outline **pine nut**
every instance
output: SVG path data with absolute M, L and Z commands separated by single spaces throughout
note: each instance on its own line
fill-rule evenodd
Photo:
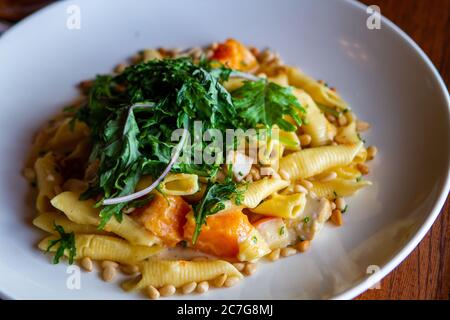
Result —
M 151 299 L 154 300 L 159 298 L 160 296 L 160 292 L 154 287 L 150 285 L 151 286 L 146 287 L 145 291 L 147 296 Z
M 224 283 L 224 286 L 227 287 L 231 287 L 235 285 L 239 282 L 239 278 L 234 276 L 230 277 L 228 277 Z
M 191 293 L 196 289 L 197 285 L 197 283 L 195 282 L 191 282 L 186 284 L 181 288 L 181 290 L 183 294 L 187 294 Z
M 326 116 L 326 117 L 328 121 L 333 123 L 336 122 L 336 117 L 333 115 L 327 113 Z
M 306 146 L 310 144 L 312 140 L 312 137 L 308 134 L 303 134 L 299 137 L 301 145 L 302 146 Z
M 93 269 L 93 264 L 92 260 L 88 257 L 85 257 L 81 259 L 80 264 L 83 269 L 88 272 L 91 272 Z
M 251 174 L 250 174 L 248 175 L 243 179 L 247 182 L 253 182 L 253 178 Z
M 278 247 L 277 249 L 270 251 L 272 252 L 268 254 L 268 256 L 269 260 L 274 261 L 278 260 L 280 256 L 280 250 Z
M 298 193 L 302 193 L 307 194 L 308 192 L 308 191 L 304 186 L 300 185 L 295 185 L 294 188 L 294 192 Z
M 331 219 L 334 224 L 338 226 L 341 226 L 343 223 L 342 214 L 340 210 L 338 209 L 336 209 L 332 211 Z
M 250 276 L 255 273 L 256 269 L 257 269 L 257 265 L 254 263 L 247 263 L 243 271 L 243 272 L 246 276 Z
M 277 179 L 281 179 L 281 177 L 276 171 L 272 176 L 272 178 Z
M 120 268 L 123 273 L 129 275 L 133 275 L 138 273 L 139 271 L 139 267 L 135 265 L 121 265 Z
M 160 295 L 165 297 L 174 295 L 176 291 L 176 287 L 170 284 L 164 286 L 159 289 Z
M 209 283 L 207 281 L 203 281 L 199 283 L 196 288 L 196 292 L 201 293 L 199 294 L 206 293 L 209 289 Z
M 245 267 L 245 263 L 233 263 L 233 266 L 239 271 L 243 271 Z
M 330 201 L 330 205 L 332 210 L 336 209 L 336 204 L 332 201 Z
M 360 163 L 357 164 L 357 169 L 362 173 L 360 174 L 367 175 L 369 172 L 369 167 L 368 169 L 367 165 Z
M 35 171 L 33 169 L 29 168 L 25 168 L 23 172 L 23 176 L 24 175 L 26 179 L 30 180 L 30 181 L 35 179 L 36 177 Z
M 345 199 L 341 197 L 337 197 L 335 200 L 336 208 L 341 211 L 345 209 L 346 205 L 346 203 Z
M 328 182 L 333 180 L 337 178 L 337 176 L 336 172 L 332 171 L 330 172 L 320 176 L 319 180 L 322 182 Z
M 356 130 L 359 132 L 367 131 L 371 127 L 369 123 L 364 121 L 358 120 L 356 122 Z
M 120 64 L 119 64 L 114 68 L 114 72 L 117 73 L 121 73 L 126 69 L 127 65 L 122 63 Z
M 112 268 L 116 268 L 118 267 L 118 263 L 114 262 L 115 261 L 104 260 L 103 262 L 102 260 L 101 267 L 104 268 L 110 267 Z
M 253 180 L 253 181 L 260 180 L 261 178 L 259 170 L 255 168 L 253 168 L 251 169 L 251 173 Z
M 310 181 L 302 179 L 300 182 L 301 185 L 305 187 L 305 188 L 309 190 L 313 188 L 313 183 L 310 182 Z
M 296 254 L 297 252 L 298 251 L 294 248 L 290 247 L 285 247 L 280 250 L 280 255 L 283 257 L 288 257 Z
M 296 248 L 298 251 L 303 253 L 304 252 L 308 250 L 309 250 L 311 243 L 309 240 L 303 240 L 305 241 L 301 241 L 296 244 Z
M 375 156 L 377 154 L 378 150 L 375 146 L 371 146 L 367 148 L 367 156 L 369 160 L 372 160 Z
M 113 267 L 109 266 L 105 268 L 104 268 L 102 272 L 102 277 L 104 281 L 108 282 L 112 281 L 116 274 L 116 269 Z
M 347 125 L 348 122 L 346 117 L 345 116 L 341 114 L 338 118 L 338 122 L 339 126 L 343 126 Z
M 281 169 L 280 171 L 279 169 L 279 174 L 283 180 L 290 180 L 290 176 L 285 170 Z
M 212 284 L 213 286 L 218 288 L 223 286 L 227 278 L 227 275 L 225 274 L 223 274 L 212 280 Z

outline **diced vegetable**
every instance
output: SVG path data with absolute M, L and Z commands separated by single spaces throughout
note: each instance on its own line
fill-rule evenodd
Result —
M 225 65 L 233 69 L 245 71 L 254 70 L 258 65 L 257 61 L 253 54 L 241 43 L 233 39 L 228 39 L 223 43 L 219 44 L 215 50 L 212 59 L 217 60 L 221 62 Z
M 132 214 L 132 217 L 141 222 L 146 228 L 157 236 L 168 246 L 174 246 L 183 239 L 183 227 L 186 221 L 186 215 L 191 209 L 187 202 L 185 202 L 181 196 L 165 196 L 160 193 L 155 193 L 154 199 L 147 205 L 141 208 L 136 209 Z

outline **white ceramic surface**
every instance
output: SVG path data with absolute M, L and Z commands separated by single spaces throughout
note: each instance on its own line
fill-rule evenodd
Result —
M 140 1 L 134 0 L 81 0 L 57 3 L 31 16 L 0 37 L 0 217 L 0 291 L 3 297 L 23 299 L 33 298 L 54 299 L 115 299 L 142 298 L 137 294 L 126 294 L 115 284 L 101 282 L 97 273 L 82 274 L 80 291 L 66 288 L 66 264 L 51 265 L 48 257 L 34 248 L 42 235 L 29 224 L 35 212 L 26 202 L 28 186 L 19 174 L 24 157 L 30 146 L 32 133 L 51 115 L 77 94 L 75 83 L 98 73 L 109 72 L 113 66 L 144 47 L 164 47 L 201 45 L 234 37 L 246 43 L 262 47 L 269 46 L 279 51 L 286 62 L 297 65 L 315 77 L 325 80 L 338 88 L 360 117 L 372 123 L 373 128 L 365 137 L 368 143 L 379 147 L 379 155 L 371 165 L 370 179 L 374 182 L 373 187 L 361 192 L 349 202 L 349 208 L 343 228 L 326 227 L 314 242 L 309 252 L 262 266 L 255 275 L 231 289 L 210 291 L 206 296 L 192 296 L 187 298 L 279 299 L 286 298 L 352 298 L 377 282 L 405 258 L 423 237 L 439 213 L 449 189 L 449 102 L 448 91 L 433 66 L 416 44 L 388 20 L 383 18 L 380 30 L 368 30 L 366 26 L 367 12 L 361 4 L 347 1 L 305 0 L 276 1 L 246 0 L 209 1 L 203 0 Z M 81 30 L 66 29 L 67 9 L 73 3 L 81 8 Z M 370 276 L 370 266 L 379 266 L 379 271 Z

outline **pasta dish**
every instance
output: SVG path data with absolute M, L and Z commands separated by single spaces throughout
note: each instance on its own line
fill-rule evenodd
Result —
M 371 126 L 366 122 L 359 120 L 335 89 L 323 81 L 317 81 L 297 68 L 284 64 L 279 55 L 271 51 L 248 47 L 232 38 L 203 48 L 142 50 L 125 63 L 120 64 L 111 72 L 80 83 L 80 97 L 55 116 L 37 133 L 23 172 L 36 191 L 36 215 L 32 224 L 48 234 L 38 245 L 39 249 L 52 255 L 53 264 L 65 257 L 71 265 L 75 260 L 85 271 L 92 271 L 97 262 L 104 281 L 113 281 L 119 269 L 127 278 L 121 285 L 125 291 L 140 290 L 152 299 L 177 294 L 204 293 L 213 288 L 230 287 L 256 272 L 258 262 L 273 261 L 307 251 L 324 224 L 342 226 L 348 207 L 345 198 L 372 183 L 363 177 L 370 172 L 366 163 L 376 155 L 375 146 L 366 147 L 360 134 Z

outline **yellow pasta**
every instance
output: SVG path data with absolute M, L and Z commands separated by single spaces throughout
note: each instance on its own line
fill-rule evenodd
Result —
M 360 139 L 356 130 L 356 122 L 352 122 L 347 125 L 348 126 L 340 127 L 336 136 L 335 139 L 338 143 L 343 144 L 353 144 L 357 143 L 361 140 Z
M 361 141 L 359 143 L 351 145 L 326 146 L 301 150 L 283 157 L 280 161 L 280 169 L 285 170 L 289 175 L 292 181 L 294 180 L 311 177 L 329 169 L 340 166 L 344 166 L 348 164 L 352 161 L 363 145 Z
M 125 282 L 122 286 L 126 291 L 141 289 L 147 286 L 151 285 L 158 288 L 170 284 L 179 287 L 190 282 L 197 282 L 211 280 L 223 274 L 229 277 L 235 277 L 242 278 L 242 275 L 231 263 L 221 260 L 195 261 L 173 260 L 150 260 L 139 264 L 141 275 L 129 281 Z
M 66 118 L 58 128 L 51 139 L 47 142 L 47 147 L 51 150 L 67 151 L 65 150 L 73 151 L 78 143 L 89 136 L 89 129 L 85 123 L 78 121 L 72 124 L 71 118 Z
M 98 226 L 100 222 L 99 213 L 101 209 L 94 208 L 95 202 L 91 200 L 81 201 L 78 194 L 73 192 L 68 191 L 60 194 L 51 200 L 52 205 L 66 214 L 70 220 L 77 223 Z M 132 244 L 138 245 L 151 246 L 160 241 L 153 234 L 140 225 L 130 217 L 125 214 L 123 214 L 122 222 L 118 222 L 115 218 L 110 219 L 105 225 L 104 230 L 118 235 L 127 240 Z
M 305 193 L 297 193 L 289 195 L 282 195 L 274 193 L 271 197 L 264 201 L 259 205 L 255 208 L 251 209 L 251 211 L 262 215 L 276 216 L 288 219 L 294 219 L 300 216 L 304 208 L 306 202 Z
M 248 188 L 244 195 L 244 200 L 242 201 L 242 205 L 248 208 L 255 208 L 262 200 L 266 198 L 270 195 L 288 186 L 290 182 L 280 179 L 268 178 L 265 178 L 249 184 Z
M 239 252 L 237 257 L 239 261 L 253 261 L 259 259 L 267 254 L 271 251 L 268 245 L 264 239 L 256 229 L 257 228 L 253 228 L 250 233 L 248 237 L 243 241 L 239 243 Z
M 317 102 L 329 107 L 336 108 L 343 110 L 348 108 L 347 104 L 337 93 L 326 86 L 320 83 L 296 68 L 290 67 L 286 67 L 288 77 L 289 81 L 289 84 L 302 89 L 306 91 Z
M 103 235 L 95 235 L 75 234 L 75 240 L 76 254 L 75 259 L 80 259 L 84 257 L 88 257 L 94 260 L 109 260 L 127 264 L 135 264 L 154 255 L 160 251 L 162 247 L 156 246 L 145 246 L 133 245 L 126 241 L 115 237 Z M 42 240 L 38 245 L 39 249 L 46 251 L 49 245 L 49 241 L 58 239 L 58 236 L 49 236 Z M 54 252 L 59 248 L 59 243 L 50 249 L 50 252 Z M 64 255 L 68 256 L 67 249 Z
M 293 92 L 296 97 L 301 105 L 306 109 L 306 113 L 304 116 L 305 123 L 302 127 L 305 133 L 311 135 L 311 146 L 314 147 L 325 145 L 329 143 L 333 138 L 336 133 L 336 128 L 329 122 L 313 100 L 307 93 L 301 90 L 295 89 L 294 88 Z
M 320 197 L 324 197 L 328 199 L 333 199 L 337 196 L 342 197 L 351 196 L 359 190 L 364 187 L 372 185 L 371 181 L 364 180 L 360 181 L 352 180 L 347 180 L 338 178 L 333 180 L 326 182 L 313 181 L 313 186 L 312 191 L 316 193 Z
M 39 212 L 43 212 L 52 211 L 52 207 L 50 201 L 60 190 L 62 182 L 62 177 L 57 168 L 57 165 L 55 157 L 52 152 L 48 152 L 45 156 L 37 159 L 34 167 L 36 174 L 38 193 L 36 201 L 36 207 Z
M 63 227 L 65 232 L 71 232 L 83 234 L 96 234 L 105 235 L 109 233 L 107 231 L 101 230 L 92 225 L 80 224 L 74 222 L 70 220 L 65 216 L 59 213 L 53 212 L 46 212 L 38 215 L 33 221 L 33 225 L 47 232 L 54 234 L 58 234 L 55 229 L 55 224 Z
M 168 174 L 160 184 L 160 189 L 162 193 L 169 195 L 191 195 L 195 193 L 199 190 L 198 176 L 194 174 L 189 174 L 180 173 L 176 174 Z

